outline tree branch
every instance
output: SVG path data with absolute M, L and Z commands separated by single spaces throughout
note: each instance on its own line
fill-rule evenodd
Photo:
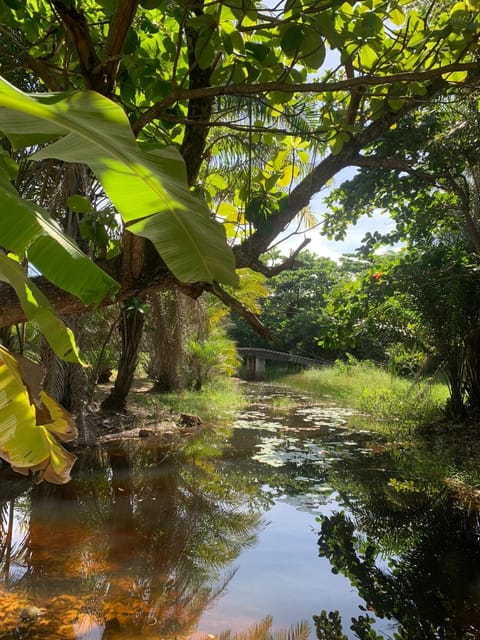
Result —
M 203 96 L 198 98 L 189 100 L 187 119 L 190 124 L 186 125 L 180 152 L 185 161 L 187 173 L 187 180 L 189 185 L 193 184 L 198 176 L 203 160 L 203 154 L 209 130 L 209 125 L 213 109 L 214 96 Z M 202 90 L 210 85 L 211 76 L 213 71 L 213 66 L 201 69 L 196 56 L 196 49 L 199 37 L 199 32 L 186 25 L 185 30 L 188 51 L 189 69 L 189 90 Z M 203 14 L 203 0 L 195 11 L 197 16 Z
M 242 303 L 227 292 L 219 285 L 216 283 L 212 285 L 209 284 L 205 285 L 205 290 L 210 292 L 213 294 L 227 306 L 234 311 L 247 320 L 257 332 L 261 336 L 278 344 L 280 344 L 280 340 L 263 324 L 255 314 L 245 307 Z
M 249 266 L 260 254 L 266 252 L 271 243 L 288 225 L 299 212 L 308 205 L 312 197 L 322 189 L 328 181 L 332 178 L 341 170 L 351 165 L 358 156 L 359 152 L 376 139 L 409 112 L 418 107 L 418 101 L 412 99 L 396 112 L 388 113 L 351 138 L 337 155 L 331 154 L 322 160 L 290 193 L 285 205 L 280 211 L 269 216 L 269 224 L 257 230 L 239 245 L 234 247 L 234 251 L 238 268 Z M 446 84 L 440 81 L 431 84 L 424 99 L 428 100 Z
M 437 174 L 432 174 L 413 168 L 408 160 L 398 158 L 375 156 L 366 156 L 358 155 L 351 161 L 351 166 L 370 168 L 378 168 L 389 169 L 400 172 L 404 172 L 424 182 L 438 187 L 438 179 L 444 177 L 444 176 Z
M 98 261 L 97 265 L 121 284 L 121 288 L 114 298 L 105 298 L 98 306 L 106 306 L 122 301 L 131 297 L 145 294 L 158 289 L 172 289 L 177 288 L 187 295 L 193 298 L 199 297 L 204 289 L 203 283 L 193 284 L 182 283 L 176 280 L 156 252 L 152 252 L 152 254 L 141 272 L 135 278 L 129 277 L 122 283 L 121 281 L 123 269 L 123 256 L 121 255 L 110 261 Z M 92 309 L 85 306 L 79 299 L 54 285 L 42 276 L 31 278 L 48 299 L 54 311 L 59 315 L 70 315 L 74 313 L 82 313 Z M 14 290 L 9 285 L 1 283 L 0 288 L 0 298 L 2 302 L 0 309 L 0 328 L 22 322 L 26 320 L 25 316 Z
M 128 31 L 132 24 L 138 7 L 138 0 L 119 0 L 114 14 L 111 21 L 105 46 L 103 60 L 101 64 L 101 69 L 106 77 L 105 95 L 111 97 L 114 93 L 117 74 Z
M 61 91 L 66 89 L 63 82 L 63 78 L 60 72 L 56 70 L 42 60 L 31 56 L 25 56 L 25 66 L 34 71 L 49 91 Z
M 86 84 L 88 88 L 104 94 L 106 85 L 104 81 L 103 72 L 101 66 L 101 62 L 97 55 L 84 12 L 73 7 L 60 0 L 49 0 L 58 16 L 74 46 L 79 58 L 80 68 Z
M 469 63 L 456 63 L 433 69 L 422 71 L 403 72 L 381 76 L 361 76 L 335 81 L 303 83 L 268 82 L 264 83 L 236 84 L 221 86 L 186 89 L 178 88 L 163 100 L 153 105 L 138 118 L 133 125 L 133 129 L 136 135 L 151 121 L 161 117 L 162 113 L 173 104 L 178 101 L 229 95 L 253 95 L 266 93 L 273 91 L 303 93 L 327 93 L 341 91 L 350 91 L 355 88 L 370 86 L 379 86 L 392 83 L 398 83 L 423 82 L 439 78 L 443 75 L 458 71 L 478 71 L 479 67 L 478 61 Z
M 258 259 L 252 261 L 250 265 L 251 269 L 264 275 L 267 277 L 273 277 L 284 271 L 300 266 L 302 263 L 297 260 L 298 254 L 311 242 L 311 238 L 305 238 L 296 250 L 285 260 L 280 264 L 270 267 L 266 265 Z

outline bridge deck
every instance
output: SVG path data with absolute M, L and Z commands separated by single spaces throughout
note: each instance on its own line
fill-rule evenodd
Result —
M 319 359 L 308 358 L 294 354 L 261 348 L 240 347 L 236 349 L 240 355 L 247 357 L 252 357 L 264 360 L 281 361 L 289 362 L 306 366 L 321 366 L 329 363 L 328 361 Z

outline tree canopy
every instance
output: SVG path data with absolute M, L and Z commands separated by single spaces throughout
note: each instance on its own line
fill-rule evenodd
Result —
M 295 220 L 299 231 L 311 218 L 308 203 L 342 169 L 371 161 L 371 148 L 441 96 L 447 106 L 478 87 L 479 0 L 434 2 L 399 0 L 294 0 L 264 4 L 250 0 L 189 1 L 145 0 L 4 0 L 0 2 L 0 199 L 1 293 L 0 328 L 27 319 L 36 323 L 58 356 L 77 363 L 81 360 L 72 333 L 58 317 L 147 294 L 151 290 L 176 288 L 195 298 L 207 290 L 265 330 L 254 314 L 232 292 L 239 282 L 237 271 L 247 268 L 270 277 L 294 266 L 305 241 L 283 263 L 270 266 L 261 258 Z
M 22 202 L 9 185 L 16 171 L 8 157 L 2 161 L 1 198 L 6 210 L 0 243 L 15 255 L 27 256 L 48 281 L 81 299 L 61 295 L 46 282 L 43 289 L 57 311 L 64 314 L 103 299 L 115 300 L 149 288 L 178 286 L 195 296 L 207 288 L 229 301 L 218 283 L 235 284 L 234 268 L 249 267 L 268 274 L 272 271 L 261 262 L 261 255 L 340 169 L 355 164 L 364 149 L 431 98 L 476 82 L 479 20 L 476 2 L 425 3 L 398 1 L 295 0 L 270 6 L 246 0 L 180 2 L 122 0 L 78 1 L 9 0 L 0 4 L 3 78 L 0 94 L 0 127 L 14 148 L 25 148 L 22 163 L 33 159 L 43 164 L 44 174 L 54 162 L 86 163 L 106 197 L 90 211 L 86 202 L 79 214 L 99 216 L 108 196 L 129 231 L 152 242 L 157 252 L 126 234 L 119 256 L 100 265 L 107 276 L 88 268 L 88 292 L 76 276 L 87 267 L 51 226 L 57 212 Z M 25 315 L 6 296 L 0 320 L 4 326 Z M 20 212 L 29 218 L 13 228 L 9 215 L 20 221 Z M 2 277 L 14 285 L 14 279 L 4 272 Z M 25 234 L 17 241 L 20 224 Z M 46 306 L 37 296 L 37 306 Z

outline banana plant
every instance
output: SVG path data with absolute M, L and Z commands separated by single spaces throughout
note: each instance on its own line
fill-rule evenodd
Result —
M 78 91 L 67 93 L 25 94 L 0 77 L 0 130 L 8 137 L 14 148 L 31 147 L 42 143 L 43 147 L 30 157 L 35 160 L 53 158 L 70 163 L 84 163 L 90 167 L 131 232 L 150 239 L 175 277 L 182 282 L 220 282 L 237 286 L 233 252 L 227 243 L 223 226 L 212 219 L 205 201 L 191 192 L 188 186 L 185 165 L 180 153 L 172 146 L 161 147 L 141 146 L 136 142 L 127 117 L 120 106 L 94 91 Z M 4 197 L 4 190 L 0 189 L 0 206 Z M 0 231 L 0 245 L 4 241 Z
M 0 456 L 9 463 L 15 471 L 27 475 L 31 472 L 35 473 L 37 481 L 45 480 L 59 484 L 67 482 L 70 478 L 70 472 L 76 458 L 61 445 L 59 440 L 66 442 L 74 440 L 78 435 L 72 416 L 51 398 L 41 387 L 44 372 L 40 366 L 20 356 L 15 356 L 0 346 Z
M 0 128 L 15 148 L 41 146 L 30 158 L 38 160 L 53 158 L 67 162 L 85 163 L 92 169 L 131 232 L 150 239 L 173 274 L 183 282 L 216 281 L 237 285 L 233 253 L 227 244 L 223 227 L 212 219 L 204 201 L 189 191 L 184 161 L 174 147 L 155 148 L 138 145 L 123 110 L 110 100 L 92 91 L 66 93 L 27 95 L 0 77 Z M 94 264 L 62 231 L 46 210 L 31 202 L 22 199 L 11 183 L 14 171 L 4 151 L 0 156 L 0 245 L 17 256 L 27 256 L 30 263 L 51 282 L 78 297 L 87 305 L 98 303 L 118 290 L 118 284 Z M 27 319 L 36 322 L 57 355 L 71 361 L 80 361 L 72 334 L 54 314 L 47 300 L 7 257 L 0 262 L 0 278 L 10 283 L 16 291 Z

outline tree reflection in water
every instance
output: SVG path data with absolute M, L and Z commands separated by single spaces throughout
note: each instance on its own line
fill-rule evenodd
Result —
M 413 482 L 388 478 L 392 471 L 382 476 L 382 471 L 393 466 L 387 464 L 376 474 L 365 466 L 342 467 L 340 485 L 345 491 L 347 512 L 338 512 L 322 518 L 318 553 L 330 561 L 333 572 L 345 574 L 367 604 L 367 611 L 360 621 L 353 620 L 351 628 L 360 639 L 384 638 L 371 629 L 368 610 L 380 618 L 393 619 L 392 638 L 410 640 L 456 640 L 480 637 L 480 525 L 479 510 L 463 503 L 444 483 L 434 486 L 426 484 L 420 489 Z M 339 632 L 328 639 L 346 638 Z M 323 611 L 323 624 L 328 625 Z
M 235 487 L 227 487 L 208 464 L 163 459 L 166 452 L 119 447 L 106 450 L 99 459 L 80 459 L 72 483 L 61 486 L 42 484 L 32 488 L 29 504 L 24 496 L 23 526 L 17 525 L 25 533 L 12 544 L 11 509 L 3 508 L 2 560 L 5 574 L 0 615 L 0 638 L 33 638 L 94 640 L 104 638 L 162 638 L 186 635 L 193 629 L 201 613 L 222 591 L 232 574 L 228 568 L 241 550 L 253 542 L 261 520 L 251 498 Z M 19 611 L 27 605 L 38 606 L 43 614 L 37 619 L 19 624 Z

